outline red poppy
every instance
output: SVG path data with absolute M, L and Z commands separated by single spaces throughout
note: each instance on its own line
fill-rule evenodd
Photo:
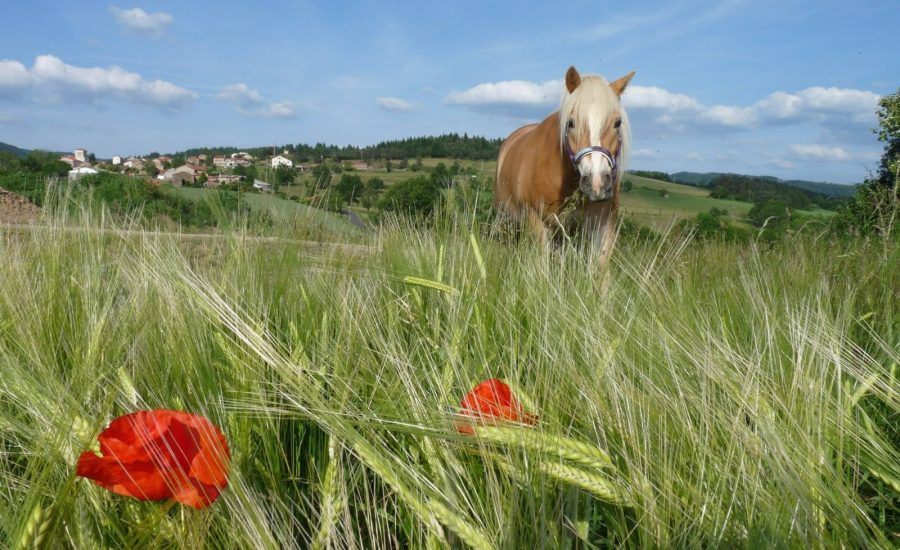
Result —
M 99 485 L 115 493 L 143 500 L 157 500 L 170 499 L 195 508 L 204 508 L 213 502 L 227 485 L 227 476 L 230 454 L 226 439 L 219 429 L 206 418 L 183 412 L 168 410 L 137 411 L 117 418 L 98 437 L 102 456 L 89 452 L 82 453 L 77 463 L 77 475 L 90 479 Z
M 512 394 L 509 386 L 499 379 L 489 379 L 479 384 L 465 396 L 461 403 L 461 415 L 475 417 L 479 423 L 495 423 L 498 419 L 532 425 L 537 421 L 536 416 L 525 412 L 521 405 Z M 471 422 L 457 422 L 457 429 L 460 433 L 475 434 Z

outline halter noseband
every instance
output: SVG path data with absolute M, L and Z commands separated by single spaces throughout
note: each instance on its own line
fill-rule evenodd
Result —
M 570 159 L 577 172 L 579 163 L 585 156 L 596 153 L 603 155 L 609 161 L 611 168 L 611 175 L 614 181 L 617 179 L 617 173 L 619 161 L 619 153 L 621 150 L 614 155 L 606 148 L 600 145 L 585 147 L 573 153 L 568 141 L 568 126 L 565 131 L 564 142 L 564 148 L 567 155 Z

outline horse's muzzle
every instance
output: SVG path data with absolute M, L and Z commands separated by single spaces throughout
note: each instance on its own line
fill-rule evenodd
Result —
M 613 195 L 613 186 L 611 182 L 602 186 L 598 192 L 591 184 L 590 178 L 582 181 L 579 187 L 581 192 L 589 202 L 603 202 L 611 199 Z

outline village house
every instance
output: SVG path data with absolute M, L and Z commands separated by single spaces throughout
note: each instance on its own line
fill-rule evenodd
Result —
M 143 159 L 131 157 L 122 164 L 126 168 L 139 171 L 143 169 L 144 165 Z
M 282 155 L 275 156 L 271 160 L 271 167 L 276 168 L 280 166 L 293 167 L 293 162 L 285 156 L 288 154 L 285 150 Z
M 187 165 L 183 165 L 176 168 L 173 168 L 159 174 L 157 178 L 162 181 L 169 183 L 174 187 L 181 187 L 186 183 L 195 183 L 197 175 L 193 167 Z
M 255 179 L 253 184 L 253 188 L 265 192 L 272 192 L 272 184 L 256 179 Z
M 226 185 L 238 183 L 241 181 L 241 176 L 235 175 L 220 174 L 218 175 L 210 175 L 204 185 L 206 188 L 216 188 L 222 185 Z
M 70 170 L 68 173 L 68 181 L 75 181 L 85 176 L 98 174 L 100 172 L 96 169 L 92 168 L 88 166 L 83 166 Z
M 59 157 L 59 160 L 66 163 L 71 167 L 74 168 L 77 161 L 73 155 L 66 155 Z
M 112 165 L 119 165 L 122 163 L 122 159 L 121 156 L 113 156 L 111 161 L 112 163 Z
M 81 163 L 87 163 L 89 160 L 89 154 L 87 149 L 83 148 L 79 148 L 74 150 L 74 156 L 75 160 Z

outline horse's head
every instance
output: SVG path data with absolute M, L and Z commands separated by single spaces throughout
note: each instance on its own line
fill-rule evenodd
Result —
M 573 66 L 567 70 L 565 81 L 567 92 L 563 97 L 560 109 L 560 145 L 565 155 L 573 164 L 579 176 L 579 188 L 590 201 L 603 201 L 613 197 L 623 172 L 630 139 L 630 131 L 627 117 L 619 99 L 633 76 L 633 72 L 611 83 L 598 76 L 593 75 L 582 77 Z

